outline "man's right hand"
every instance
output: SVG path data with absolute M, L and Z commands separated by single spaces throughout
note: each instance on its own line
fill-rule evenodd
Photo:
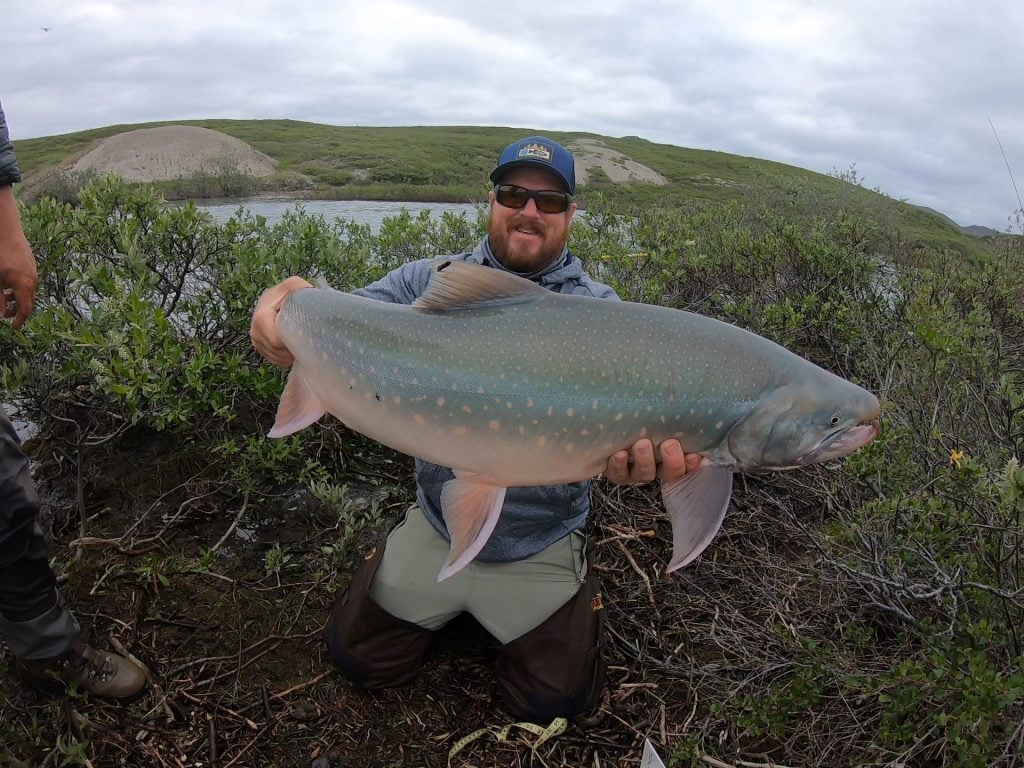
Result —
M 313 286 L 301 277 L 294 276 L 286 279 L 263 293 L 258 301 L 254 310 L 250 327 L 250 337 L 257 352 L 269 362 L 284 367 L 290 366 L 295 359 L 277 334 L 276 325 L 277 316 L 286 299 L 294 291 Z

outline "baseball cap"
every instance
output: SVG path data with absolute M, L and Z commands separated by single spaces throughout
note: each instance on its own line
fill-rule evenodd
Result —
M 512 168 L 522 166 L 538 167 L 554 173 L 563 183 L 569 194 L 575 194 L 575 182 L 574 159 L 571 153 L 564 147 L 550 138 L 542 136 L 531 136 L 514 142 L 506 147 L 501 153 L 497 166 L 490 175 L 490 180 L 496 184 Z

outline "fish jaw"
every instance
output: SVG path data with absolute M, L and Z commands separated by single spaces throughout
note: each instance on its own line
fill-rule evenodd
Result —
M 829 461 L 843 457 L 865 446 L 873 440 L 880 432 L 880 420 L 876 418 L 867 424 L 860 424 L 849 427 L 823 441 L 818 447 L 801 458 L 799 464 L 804 465 Z

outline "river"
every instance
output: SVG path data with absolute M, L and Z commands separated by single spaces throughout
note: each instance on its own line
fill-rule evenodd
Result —
M 300 207 L 308 214 L 322 216 L 329 221 L 339 218 L 370 225 L 373 233 L 377 233 L 384 218 L 396 216 L 404 209 L 414 216 L 424 210 L 430 211 L 432 217 L 439 218 L 446 212 L 466 215 L 471 222 L 480 208 L 478 204 L 464 203 L 364 201 L 342 200 L 300 200 L 289 199 L 252 199 L 195 201 L 197 207 L 210 213 L 218 223 L 224 223 L 234 215 L 240 208 L 265 217 L 269 224 L 275 224 L 288 212 Z

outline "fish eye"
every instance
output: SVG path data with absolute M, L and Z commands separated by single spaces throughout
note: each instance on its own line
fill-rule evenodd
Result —
M 834 412 L 829 421 L 830 425 L 833 426 L 837 425 L 840 421 L 840 412 Z

